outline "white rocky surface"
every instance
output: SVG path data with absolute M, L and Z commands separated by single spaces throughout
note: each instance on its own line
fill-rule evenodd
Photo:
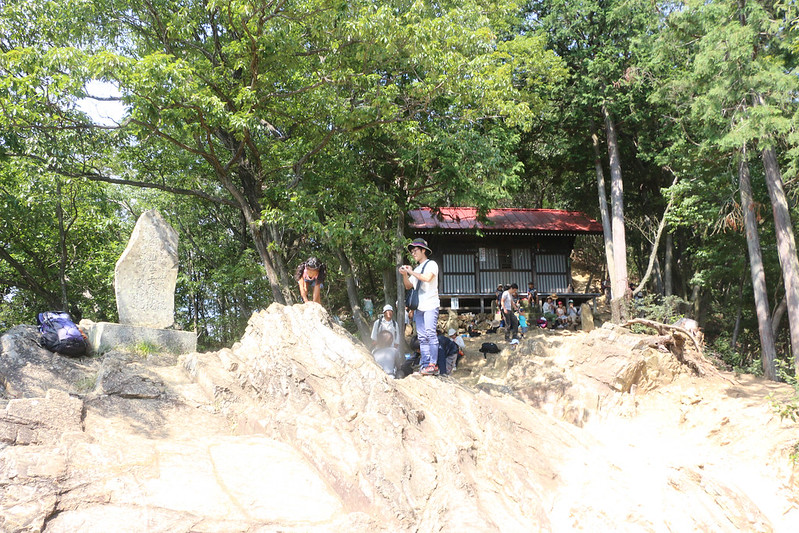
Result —
M 18 327 L 3 336 L 0 373 L 0 531 L 94 532 L 407 531 L 794 531 L 799 519 L 799 501 L 789 456 L 799 437 L 797 425 L 777 418 L 767 398 L 791 395 L 788 387 L 747 376 L 722 375 L 698 378 L 669 354 L 645 346 L 641 336 L 603 327 L 592 332 L 536 332 L 516 347 L 484 359 L 476 349 L 487 338 L 467 339 L 467 357 L 453 377 L 410 377 L 396 382 L 385 375 L 363 348 L 316 304 L 275 306 L 254 315 L 241 342 L 226 350 L 202 354 L 140 356 L 115 350 L 99 358 L 63 359 L 37 347 L 31 327 Z
M 137 221 L 126 248 L 116 263 L 114 285 L 120 324 L 156 328 L 168 328 L 174 324 L 174 298 L 178 269 L 178 234 L 160 214 L 156 209 L 143 212 Z

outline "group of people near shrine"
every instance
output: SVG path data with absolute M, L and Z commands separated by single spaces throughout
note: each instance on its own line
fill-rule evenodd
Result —
M 394 316 L 394 307 L 389 303 L 383 307 L 382 314 L 373 324 L 371 338 L 374 344 L 373 355 L 376 361 L 387 374 L 398 377 L 411 373 L 413 367 L 418 364 L 419 371 L 423 376 L 449 374 L 455 369 L 459 355 L 463 355 L 464 341 L 453 328 L 445 335 L 437 330 L 440 302 L 438 288 L 439 266 L 431 257 L 432 251 L 424 239 L 416 238 L 407 247 L 415 266 L 407 264 L 398 267 L 405 289 L 417 293 L 418 301 L 413 301 L 411 314 L 417 334 L 411 339 L 410 347 L 414 352 L 408 360 L 399 351 L 400 332 Z M 527 330 L 528 324 L 524 309 L 537 311 L 537 292 L 533 284 L 529 283 L 525 306 L 521 305 L 518 285 L 514 283 L 506 286 L 500 284 L 497 289 L 497 304 L 502 317 L 506 341 L 516 345 Z M 321 304 L 321 290 L 324 285 L 326 270 L 325 265 L 315 257 L 311 257 L 297 267 L 295 276 L 303 302 L 313 301 Z M 538 326 L 562 328 L 576 326 L 579 316 L 572 301 L 566 306 L 561 299 L 555 304 L 553 297 L 547 297 L 543 305 L 543 316 L 535 321 Z
M 398 267 L 406 290 L 416 290 L 418 297 L 413 314 L 419 347 L 420 371 L 421 375 L 437 375 L 451 372 L 454 367 L 456 358 L 449 354 L 445 355 L 443 369 L 439 361 L 439 345 L 456 345 L 450 338 L 438 334 L 437 327 L 440 304 L 438 289 L 439 265 L 430 258 L 432 251 L 424 239 L 415 239 L 407 248 L 416 266 L 404 265 Z M 393 307 L 388 303 L 383 309 L 383 316 L 376 321 L 372 333 L 378 352 L 376 359 L 380 358 L 379 364 L 386 370 L 392 367 L 396 369 L 398 363 L 404 364 L 404 357 L 400 360 L 398 353 L 399 335 L 393 316 Z M 321 288 L 323 287 L 326 271 L 325 265 L 314 256 L 298 266 L 295 276 L 303 302 L 313 301 L 321 304 Z

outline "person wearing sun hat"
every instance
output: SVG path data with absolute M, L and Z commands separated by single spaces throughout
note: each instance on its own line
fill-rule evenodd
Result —
M 438 289 L 439 268 L 437 263 L 429 258 L 432 252 L 425 239 L 417 238 L 406 247 L 417 264 L 415 268 L 408 265 L 399 266 L 399 271 L 403 278 L 403 283 L 406 289 L 419 288 L 419 302 L 418 307 L 414 312 L 414 319 L 420 344 L 420 372 L 424 375 L 439 375 L 439 369 L 437 364 L 438 352 L 437 324 L 440 304 Z

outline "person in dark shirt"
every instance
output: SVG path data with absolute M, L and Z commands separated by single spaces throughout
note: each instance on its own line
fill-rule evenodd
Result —
M 438 334 L 439 347 L 438 362 L 441 375 L 449 375 L 454 370 L 459 351 L 459 347 L 454 341 L 444 334 Z

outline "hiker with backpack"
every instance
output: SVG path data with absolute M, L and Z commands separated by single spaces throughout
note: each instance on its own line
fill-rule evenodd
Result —
M 326 274 L 326 265 L 315 257 L 310 257 L 298 266 L 295 274 L 295 278 L 298 282 L 299 290 L 303 303 L 307 303 L 311 300 L 321 304 L 321 289 L 324 285 Z M 309 292 L 311 295 L 309 299 Z
M 409 265 L 403 265 L 399 267 L 399 271 L 402 276 L 405 288 L 412 295 L 415 290 L 418 300 L 411 303 L 407 302 L 410 309 L 415 306 L 414 317 L 418 338 L 420 343 L 421 363 L 420 374 L 425 375 L 439 375 L 439 368 L 437 364 L 438 348 L 437 325 L 440 303 L 438 289 L 438 282 L 439 268 L 437 263 L 429 258 L 432 252 L 424 239 L 416 238 L 407 248 L 417 265 L 414 269 Z

